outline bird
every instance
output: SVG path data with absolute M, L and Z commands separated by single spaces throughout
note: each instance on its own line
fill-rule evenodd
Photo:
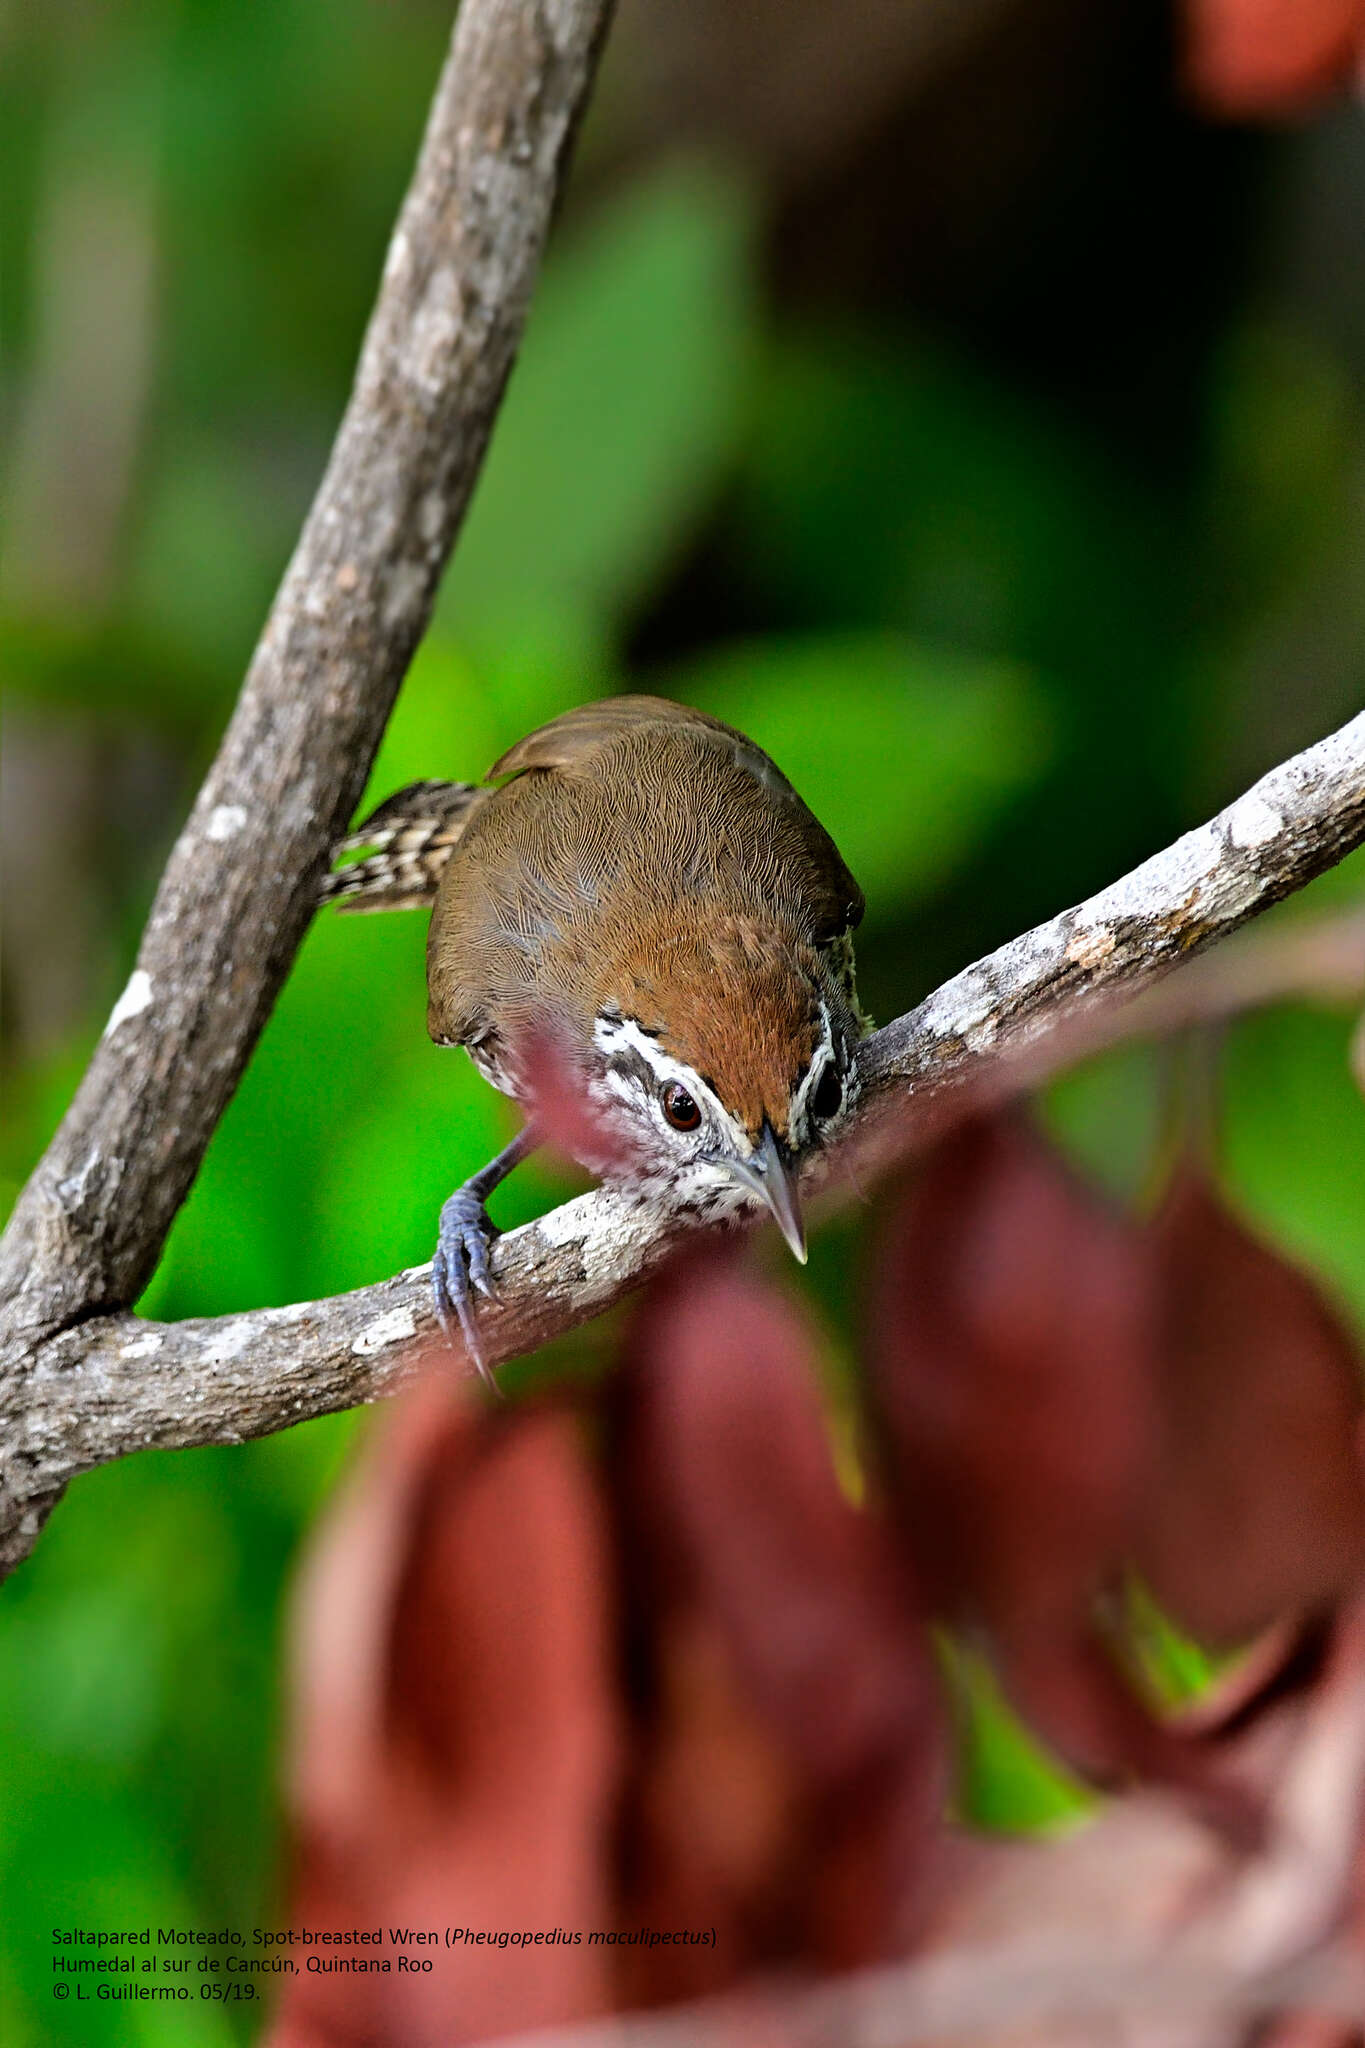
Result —
M 497 1234 L 485 1207 L 492 1192 L 537 1145 L 534 1062 L 525 1051 L 545 1031 L 572 1068 L 602 1139 L 580 1145 L 580 1163 L 634 1197 L 717 1223 L 765 1207 L 798 1261 L 807 1256 L 796 1182 L 804 1160 L 838 1134 L 859 1096 L 858 1047 L 872 1027 L 857 1002 L 853 942 L 865 899 L 830 836 L 765 752 L 723 721 L 664 697 L 625 695 L 588 702 L 536 729 L 496 760 L 481 783 L 418 781 L 392 795 L 337 844 L 324 883 L 320 900 L 353 912 L 432 906 L 427 945 L 428 1031 L 438 1046 L 464 1046 L 481 1075 L 526 1111 L 525 1128 L 441 1207 L 431 1273 L 435 1311 L 443 1329 L 491 1384 L 479 1339 L 474 1296 L 497 1300 L 488 1253 Z

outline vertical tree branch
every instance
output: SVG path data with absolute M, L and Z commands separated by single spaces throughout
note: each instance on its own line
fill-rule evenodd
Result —
M 331 459 L 254 657 L 228 731 L 163 876 L 134 971 L 63 1124 L 20 1200 L 0 1248 L 0 1303 L 14 1336 L 56 1328 L 97 1310 L 130 1303 L 147 1279 L 299 945 L 331 843 L 358 799 L 399 684 L 422 634 L 515 356 L 541 251 L 610 10 L 610 0 L 464 0 Z
M 20 1198 L 0 1246 L 0 1402 L 13 1413 L 41 1338 L 97 1312 L 131 1304 L 149 1276 L 300 944 L 332 842 L 356 803 L 466 509 L 521 336 L 534 280 L 613 0 L 463 0 L 332 456 L 256 650 L 224 740 L 168 862 L 130 979 L 63 1123 Z M 22 1470 L 23 1452 L 12 1450 L 0 1479 L 0 1523 L 18 1512 L 30 1535 L 56 1493 Z

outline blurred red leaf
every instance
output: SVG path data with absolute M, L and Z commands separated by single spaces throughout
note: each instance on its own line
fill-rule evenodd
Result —
M 834 1968 L 894 1952 L 909 1935 L 940 1835 L 947 1769 L 939 1696 L 917 1598 L 880 1519 L 851 1505 L 839 1489 L 816 1389 L 818 1361 L 809 1328 L 775 1287 L 715 1260 L 689 1281 L 677 1275 L 655 1295 L 635 1331 L 622 1446 L 627 1550 L 667 1661 L 710 1664 L 712 1694 L 732 1684 L 763 1728 L 779 1766 L 768 1770 L 771 1838 L 783 1847 L 749 1889 L 745 1942 L 754 1962 L 774 1961 L 785 1951 Z M 666 1682 L 655 1736 L 656 1760 L 675 1754 L 679 1737 L 669 1718 L 687 1705 Z M 652 1842 L 656 1871 L 686 1867 L 691 1845 L 676 1832 Z M 698 1772 L 697 1799 L 683 1833 L 726 1831 L 726 1816 L 705 1814 L 707 1794 Z M 734 1738 L 734 1709 L 722 1716 Z
M 571 1040 L 551 1016 L 544 1016 L 527 1028 L 511 1049 L 533 1107 L 531 1118 L 538 1141 L 603 1177 L 620 1171 L 638 1160 L 641 1140 L 626 1121 L 611 1116 L 608 1103 L 589 1092 L 589 1082 Z
M 713 1617 L 696 1608 L 662 1600 L 651 1620 L 647 1652 L 648 1698 L 641 1706 L 637 1767 L 624 1811 L 622 1924 L 714 1928 L 715 1945 L 619 1955 L 617 1982 L 622 2005 L 639 2007 L 726 1991 L 756 1966 L 793 1945 L 787 1884 L 799 1866 L 803 1847 L 798 1776 L 737 1680 L 733 1657 Z
M 936 1148 L 893 1218 L 882 1244 L 872 1298 L 871 1369 L 895 1472 L 897 1505 L 940 1610 L 982 1620 L 1006 1635 L 1064 1630 L 1107 1578 L 1122 1551 L 1155 1426 L 1151 1364 L 1154 1301 L 1148 1255 L 1132 1231 L 1072 1175 L 1052 1150 L 1021 1120 L 999 1118 L 968 1123 Z
M 1057 2042 L 1116 2040 L 1171 2048 L 1225 2048 L 1254 2041 L 1269 2048 L 1346 2048 L 1360 2040 L 1359 2028 L 1301 2013 L 1267 2024 L 1265 1977 L 1325 1955 L 1351 1897 L 1351 1868 L 1358 1859 L 1365 1773 L 1365 1611 L 1358 1603 L 1343 1612 L 1281 1684 L 1249 1696 L 1243 1672 L 1234 1670 L 1199 1704 L 1199 1723 L 1225 1774 L 1248 1784 L 1266 1816 L 1261 1853 L 1250 1858 L 1205 1828 L 1166 1793 L 1141 1788 L 1109 1802 L 1092 1825 L 1055 1840 L 973 1842 L 932 1934 L 932 1950 L 971 1961 L 993 2019 L 970 2034 L 975 2048 L 1050 2048 Z M 1171 1977 L 1187 1986 L 1188 2007 L 1143 2005 L 1140 1986 L 1166 1988 Z M 991 1997 L 992 1962 L 1015 1962 Z M 1020 1993 L 1034 2013 L 1026 2022 L 1019 2012 Z M 1016 1968 L 1021 1955 L 1032 1963 L 1026 1978 Z
M 1357 70 L 1365 40 L 1365 4 L 1360 0 L 1186 0 L 1183 68 L 1188 89 L 1211 112 L 1226 117 L 1241 118 L 1294 113 L 1340 90 Z
M 1022 1120 L 995 1117 L 965 1126 L 938 1147 L 890 1222 L 873 1291 L 870 1337 L 886 1482 L 857 1507 L 838 1484 L 812 1328 L 782 1292 L 732 1259 L 696 1250 L 648 1295 L 592 1432 L 555 1405 L 473 1414 L 431 1383 L 374 1438 L 304 1585 L 293 1769 L 292 1925 L 714 1930 L 709 1944 L 444 1949 L 432 1976 L 323 1974 L 288 1979 L 270 2048 L 420 2048 L 718 1992 L 738 1995 L 727 2039 L 787 2039 L 773 1971 L 854 1969 L 995 1920 L 1006 1933 L 1104 1921 L 1093 1857 L 1078 1849 L 970 1854 L 945 1825 L 946 1743 L 925 1609 L 988 1632 L 1006 1686 L 1043 1734 L 1101 1783 L 1135 1775 L 1182 1789 L 1180 1809 L 1147 1795 L 1105 1824 L 1115 1923 L 1183 1943 L 1187 1964 L 1264 1968 L 1326 1939 L 1347 1903 L 1365 1764 L 1365 1617 L 1339 1611 L 1365 1564 L 1365 1499 L 1355 1460 L 1361 1400 L 1352 1345 L 1310 1282 L 1238 1226 L 1188 1168 L 1149 1227 L 1110 1213 Z M 1134 1554 L 1157 1594 L 1188 1625 L 1225 1638 L 1289 1617 L 1199 1710 L 1173 1722 L 1150 1713 L 1109 1652 L 1114 1586 Z M 1212 1843 L 1193 1824 L 1198 1812 L 1222 1824 Z
M 1241 1642 L 1279 1619 L 1319 1612 L 1346 1596 L 1365 1568 L 1365 1471 L 1361 1457 L 1362 1365 L 1355 1343 L 1312 1281 L 1233 1218 L 1198 1168 L 1187 1163 L 1177 1173 L 1151 1229 L 1162 1287 L 1162 1322 L 1155 1356 L 1163 1420 L 1138 1528 L 1135 1558 L 1158 1599 L 1188 1631 L 1213 1645 Z
M 293 1780 L 296 1862 L 289 1917 L 296 1924 L 715 1929 L 711 1945 L 462 1950 L 441 1955 L 438 1980 L 319 1975 L 289 1980 L 272 2048 L 472 2040 L 504 2028 L 734 1987 L 752 1970 L 795 1959 L 835 1967 L 897 1952 L 905 1945 L 942 1824 L 946 1756 L 928 1642 L 886 1529 L 842 1496 L 815 1387 L 815 1346 L 801 1318 L 774 1289 L 708 1257 L 655 1294 L 637 1328 L 619 1418 L 626 1463 L 613 1520 L 604 1482 L 567 1416 L 531 1410 L 471 1418 L 431 1387 L 377 1439 L 324 1540 L 306 1589 Z M 624 1574 L 643 1699 L 625 1695 L 612 1589 Z
M 1097 1628 L 1098 1595 L 1112 1586 L 1124 1559 L 1156 1443 L 1156 1298 L 1152 1249 L 1129 1223 L 1110 1212 L 1021 1118 L 997 1117 L 966 1124 L 937 1147 L 891 1223 L 873 1293 L 872 1364 L 900 1517 L 941 1613 L 988 1630 L 1005 1687 L 1038 1730 L 1094 1781 L 1109 1784 L 1134 1772 L 1183 1785 L 1225 1825 L 1246 1830 L 1245 1803 L 1210 1775 L 1203 1755 L 1155 1719 L 1122 1676 Z
M 606 1855 L 621 1755 L 610 1651 L 612 1573 L 602 1517 L 572 1420 L 560 1412 L 491 1419 L 457 1408 L 444 1383 L 429 1384 L 391 1417 L 338 1506 L 301 1591 L 300 1665 L 291 1780 L 295 1848 L 289 1924 L 314 1928 L 607 1925 L 612 1914 Z M 433 1975 L 301 1975 L 287 1980 L 271 2048 L 432 2048 L 604 2010 L 611 2002 L 602 1952 L 580 1945 L 442 1950 Z

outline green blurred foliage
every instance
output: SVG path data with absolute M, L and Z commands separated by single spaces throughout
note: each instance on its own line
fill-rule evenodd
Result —
M 749 254 L 751 209 L 736 183 L 697 163 L 668 164 L 606 203 L 564 260 L 548 266 L 489 460 L 443 594 L 442 616 L 475 643 L 500 648 L 568 639 L 576 646 L 615 638 L 659 580 L 708 506 L 737 444 L 756 337 L 755 281 Z
M 1017 665 L 977 659 L 901 635 L 881 632 L 778 638 L 723 647 L 669 676 L 670 694 L 721 714 L 744 731 L 758 732 L 819 817 L 839 820 L 840 848 L 865 890 L 872 922 L 893 917 L 943 884 L 989 828 L 1004 799 L 1035 776 L 1046 755 L 1049 723 L 1044 703 Z
M 957 1815 L 965 1823 L 1007 1834 L 1034 1834 L 1066 1830 L 1097 1809 L 1097 1799 L 1076 1779 L 1043 1753 L 1004 1697 L 987 1661 L 977 1652 L 944 1635 L 939 1642 L 939 1657 L 955 1719 L 958 1748 Z
M 1115 876 L 1284 752 L 1276 649 L 1302 647 L 1358 692 L 1361 591 L 1341 564 L 1361 467 L 1360 402 L 1350 366 L 1287 313 L 1248 298 L 1226 314 L 1193 399 L 1203 430 L 1186 474 L 1160 477 L 1099 426 L 962 345 L 888 316 L 795 317 L 768 293 L 761 193 L 716 162 L 666 156 L 618 176 L 562 222 L 457 560 L 375 767 L 370 800 L 419 775 L 475 776 L 518 735 L 587 695 L 624 686 L 669 690 L 735 721 L 771 750 L 836 836 L 870 897 L 860 961 L 868 1006 L 888 1017 L 976 953 Z M 156 243 L 155 350 L 109 591 L 89 606 L 7 597 L 0 628 L 7 686 L 27 704 L 158 745 L 172 766 L 146 837 L 115 877 L 125 971 L 159 860 L 217 735 L 325 455 L 449 23 L 445 6 L 345 0 L 132 1 L 104 10 L 57 10 L 17 35 L 0 100 L 0 225 L 17 248 L 0 317 L 12 410 L 49 346 L 41 260 L 55 179 L 87 177 L 147 194 Z M 251 2038 L 249 2014 L 53 2007 L 47 1993 L 51 1922 L 253 1924 L 272 1910 L 280 1619 L 291 1561 L 362 1421 L 342 1416 L 234 1450 L 148 1454 L 79 1481 L 0 1602 L 0 1888 L 12 1906 L 0 1967 L 0 2031 L 8 2048 L 61 2040 L 191 2043 Z M 460 1058 L 425 1039 L 421 919 L 328 916 L 315 926 L 141 1305 L 167 1318 L 294 1300 L 361 1284 L 428 1257 L 439 1201 L 508 1134 L 508 1111 Z M 1365 1115 L 1346 1071 L 1347 1018 L 1286 1008 L 1233 1029 L 1222 1083 L 1228 1187 L 1247 1212 L 1365 1315 Z M 1050 1127 L 1120 1200 L 1149 1201 L 1169 1130 L 1162 1054 L 1134 1047 L 1085 1066 L 1048 1091 Z M 1012 1719 L 970 1657 L 946 1652 L 964 1728 L 963 1811 L 1016 1830 L 1063 1823 L 1084 1805 Z M 8 1069 L 0 1173 L 13 1193 L 66 1102 L 103 1014 L 99 1006 L 55 1053 Z M 810 1267 L 846 1409 L 858 1328 L 859 1220 L 840 1217 L 815 1239 Z M 494 1203 L 508 1224 L 542 1209 L 566 1184 L 534 1161 Z M 512 1376 L 594 1369 L 591 1336 Z M 1173 1682 L 1194 1671 L 1184 1646 L 1162 1638 L 1154 1655 Z M 1361 862 L 1316 887 L 1322 904 L 1359 893 Z M 1294 745 L 1323 727 L 1301 673 Z

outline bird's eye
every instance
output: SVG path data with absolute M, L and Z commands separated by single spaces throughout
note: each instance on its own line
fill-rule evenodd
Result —
M 837 1115 L 843 1104 L 843 1086 L 836 1066 L 832 1060 L 826 1064 L 815 1089 L 810 1105 L 810 1113 L 814 1121 L 821 1123 L 828 1121 Z
M 686 1132 L 694 1130 L 701 1124 L 701 1112 L 693 1098 L 682 1085 L 673 1081 L 663 1089 L 662 1104 L 666 1118 L 675 1129 Z

